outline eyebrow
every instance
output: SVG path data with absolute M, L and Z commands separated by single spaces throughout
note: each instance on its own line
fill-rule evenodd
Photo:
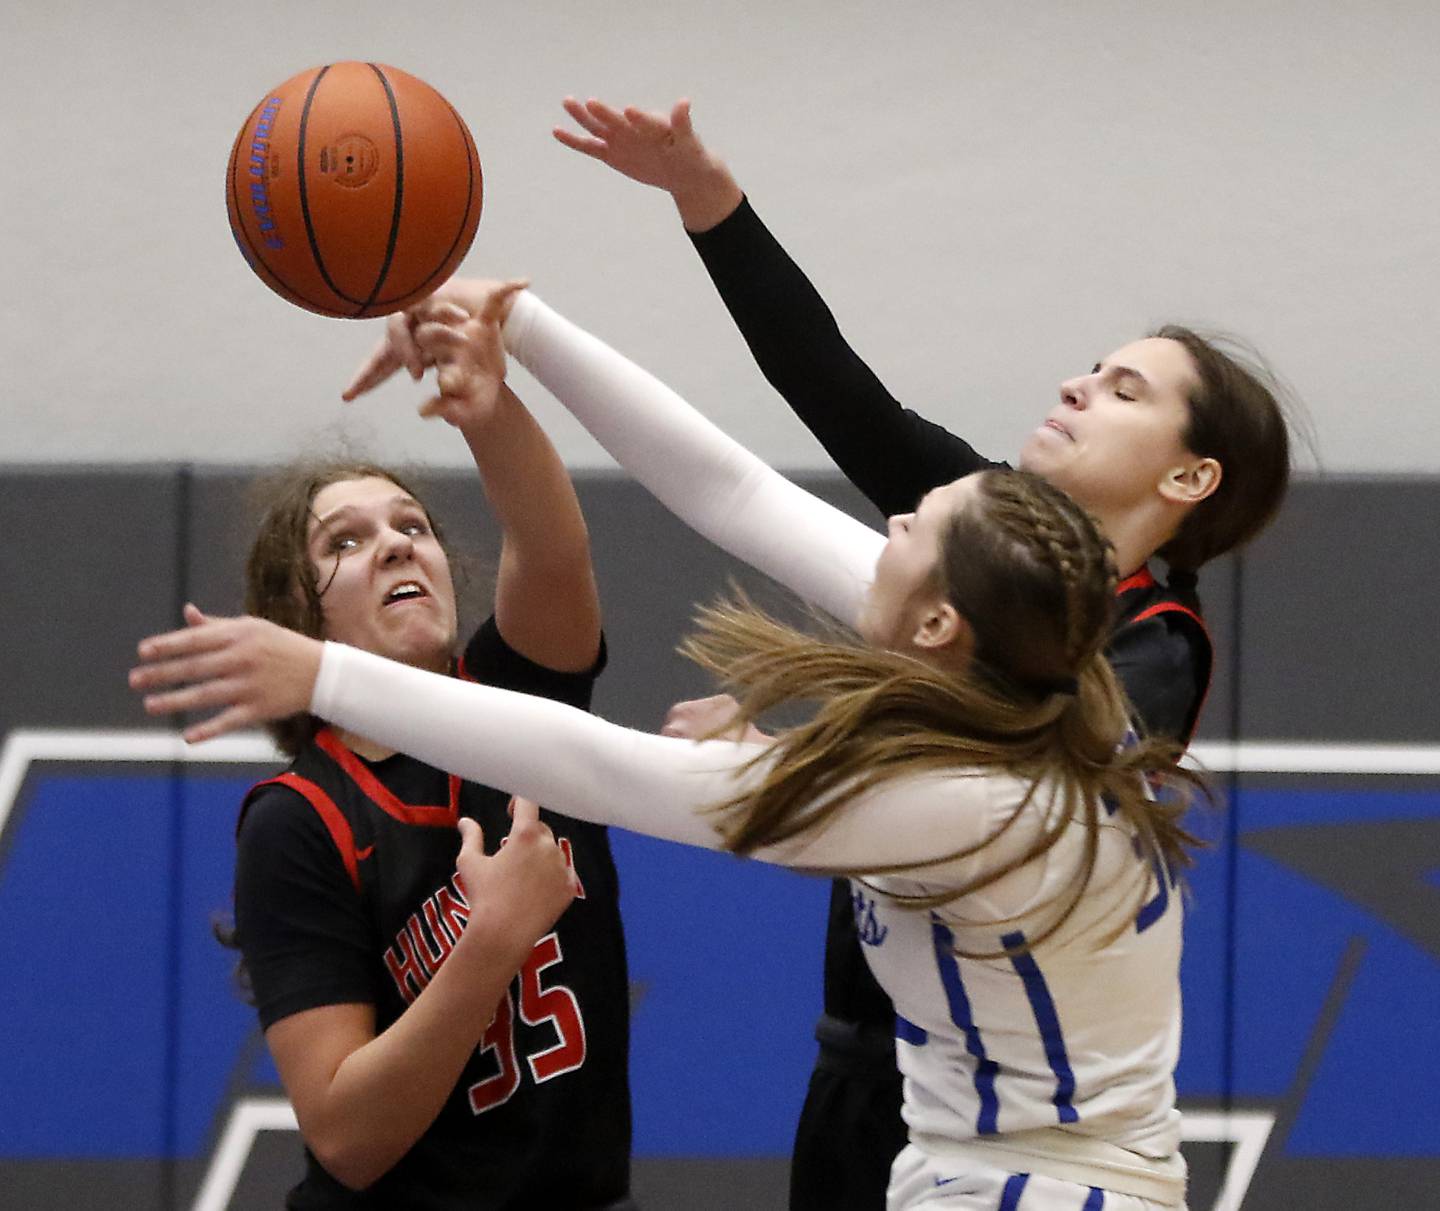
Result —
M 1150 382 L 1143 373 L 1132 367 L 1115 364 L 1107 365 L 1102 362 L 1097 362 L 1096 366 L 1099 371 L 1110 375 L 1115 378 L 1125 378 L 1132 379 L 1147 388 L 1151 386 Z
M 316 516 L 315 534 L 357 512 L 356 506 L 347 503 L 338 506 L 322 517 Z M 390 507 L 404 508 L 413 507 L 425 512 L 418 500 L 406 494 L 400 494 L 385 503 Z

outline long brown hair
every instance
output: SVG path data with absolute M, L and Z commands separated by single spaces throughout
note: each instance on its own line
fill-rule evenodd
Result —
M 421 498 L 395 470 L 361 460 L 331 459 L 292 464 L 258 482 L 253 492 L 264 510 L 245 564 L 245 611 L 314 638 L 322 636 L 324 621 L 322 597 L 333 569 L 322 579 L 309 555 L 308 540 L 314 500 L 321 490 L 336 483 L 373 477 L 388 480 L 415 499 Z M 294 715 L 265 725 L 280 751 L 293 757 L 311 741 L 321 726 L 320 721 L 308 713 Z M 436 519 L 427 512 L 432 531 L 448 555 L 445 538 Z
M 810 720 L 782 732 L 773 748 L 757 759 L 768 766 L 759 787 L 716 807 L 727 848 L 743 854 L 819 827 L 849 801 L 884 782 L 932 772 L 1008 772 L 1029 781 L 1028 791 L 1009 819 L 976 846 L 935 855 L 902 868 L 909 873 L 982 852 L 1016 820 L 1046 782 L 1059 787 L 1059 810 L 1048 812 L 1041 831 L 1019 856 L 995 863 L 961 886 L 938 893 L 897 898 L 920 909 L 938 907 L 982 890 L 1052 849 L 1073 821 L 1086 830 L 1082 863 L 1055 899 L 1049 921 L 1027 944 L 1040 944 L 1066 922 L 1090 884 L 1098 857 L 1099 828 L 1108 808 L 1131 823 L 1141 842 L 1173 869 L 1187 865 L 1194 839 L 1180 824 L 1190 794 L 1151 794 L 1161 782 L 1187 792 L 1202 785 L 1196 775 L 1177 766 L 1178 745 L 1130 737 L 1126 699 L 1102 651 L 1109 634 L 1116 587 L 1114 554 L 1093 520 L 1062 491 L 1024 471 L 985 471 L 971 505 L 954 513 L 944 534 L 935 583 L 975 631 L 975 655 L 960 675 L 835 632 L 825 635 L 803 632 L 757 609 L 744 596 L 702 610 L 681 651 L 717 676 L 738 698 L 747 721 L 782 703 L 800 701 L 816 707 Z M 832 872 L 859 876 L 902 871 L 889 865 Z

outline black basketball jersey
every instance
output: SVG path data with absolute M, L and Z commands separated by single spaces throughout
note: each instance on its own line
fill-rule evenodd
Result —
M 325 728 L 281 776 L 253 787 L 242 810 L 236 888 L 237 926 L 263 1027 L 305 1008 L 358 1001 L 375 1005 L 377 1034 L 395 1021 L 444 962 L 467 919 L 468 907 L 455 875 L 460 814 L 480 822 L 487 852 L 495 853 L 509 829 L 508 794 L 459 779 L 401 754 L 373 762 L 361 759 Z M 290 1208 L 600 1208 L 626 1197 L 629 1177 L 628 986 L 615 871 L 605 829 L 541 810 L 578 876 L 583 892 L 539 943 L 511 986 L 437 1119 L 403 1159 L 363 1194 L 347 1191 L 306 1152 L 307 1175 L 286 1201 Z M 586 706 L 594 674 L 562 674 L 534 665 L 506 646 L 491 620 L 471 641 L 460 675 Z

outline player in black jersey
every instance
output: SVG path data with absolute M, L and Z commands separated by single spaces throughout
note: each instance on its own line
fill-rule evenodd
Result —
M 306 1148 L 306 1175 L 286 1201 L 293 1208 L 588 1209 L 629 1207 L 628 985 L 616 877 L 605 829 L 517 802 L 510 821 L 507 797 L 301 715 L 273 729 L 293 764 L 247 795 L 238 830 L 235 926 L 266 1038 L 298 1117 Z M 276 497 L 251 553 L 246 608 L 301 632 L 337 639 L 422 667 L 586 706 L 605 657 L 586 528 L 565 469 L 544 434 L 503 382 L 504 352 L 474 323 L 464 328 L 427 327 L 416 334 L 439 365 L 440 396 L 421 409 L 459 428 L 504 532 L 494 610 L 455 662 L 456 608 L 448 557 L 425 506 L 391 472 L 366 464 L 309 470 Z
M 1169 325 L 1116 351 L 1090 371 L 1061 385 L 1059 403 L 1026 442 L 1018 463 L 1065 489 L 1098 519 L 1116 548 L 1122 578 L 1107 656 L 1122 682 L 1142 731 L 1189 741 L 1211 678 L 1212 650 L 1194 587 L 1198 567 L 1253 537 L 1277 512 L 1289 480 L 1289 448 L 1285 419 L 1266 377 L 1188 329 Z M 900 405 L 847 343 L 823 299 L 758 217 L 728 169 L 696 138 L 684 100 L 666 115 L 567 99 L 564 106 L 583 133 L 556 128 L 557 140 L 671 196 L 693 243 L 763 373 L 849 478 L 884 515 L 907 513 L 926 491 L 996 464 L 958 437 Z M 834 882 L 827 939 L 819 1056 L 797 1132 L 791 1175 L 791 1211 L 882 1207 L 892 1159 L 906 1141 L 894 1055 L 894 1011 L 860 954 L 848 882 Z M 666 723 L 669 734 L 697 736 L 715 731 L 735 709 L 724 696 L 678 705 Z M 1156 554 L 1170 565 L 1168 584 L 1157 580 L 1147 564 Z

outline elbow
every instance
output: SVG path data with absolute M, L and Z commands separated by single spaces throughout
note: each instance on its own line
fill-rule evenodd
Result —
M 318 1162 L 333 1179 L 352 1192 L 362 1192 L 380 1179 L 394 1165 L 394 1160 L 377 1156 L 376 1150 L 357 1138 L 346 1138 L 338 1132 L 327 1135 L 306 1136 L 306 1144 Z

